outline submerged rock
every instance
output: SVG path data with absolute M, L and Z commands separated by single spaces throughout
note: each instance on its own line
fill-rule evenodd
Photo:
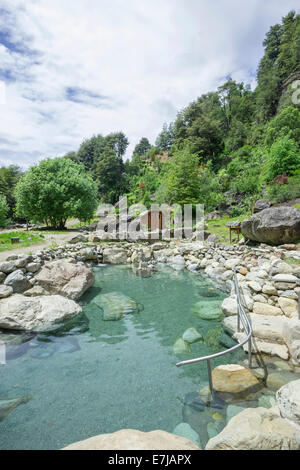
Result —
M 193 442 L 198 446 L 200 447 L 200 444 L 199 437 L 196 431 L 187 423 L 181 423 L 177 425 L 173 431 L 173 434 L 186 438 Z
M 243 392 L 259 384 L 259 382 L 257 379 L 249 370 L 242 366 L 235 364 L 230 364 L 226 365 L 221 365 L 215 368 L 212 372 L 213 387 L 216 391 L 220 392 L 231 393 L 233 394 Z
M 220 348 L 220 340 L 223 330 L 222 328 L 216 328 L 208 331 L 205 337 L 205 343 L 208 348 L 213 352 L 217 352 Z
M 187 329 L 182 336 L 182 339 L 186 342 L 191 344 L 202 340 L 203 338 L 201 334 L 195 328 L 191 327 L 192 328 Z
M 35 342 L 30 344 L 30 349 L 29 353 L 31 357 L 39 359 L 46 359 L 56 353 L 66 354 L 67 353 L 72 353 L 80 350 L 81 349 L 77 338 L 70 336 L 65 337 L 50 337 L 44 338 L 48 341 L 36 339 L 38 340 Z
M 223 316 L 221 308 L 220 302 L 214 301 L 199 301 L 192 306 L 191 313 L 196 316 L 202 319 L 207 320 L 216 320 L 222 317 Z
M 143 308 L 135 300 L 127 296 L 121 292 L 109 292 L 111 293 L 101 294 L 98 295 L 91 301 L 96 305 L 103 311 L 102 319 L 105 321 L 115 321 L 121 319 L 124 314 L 130 314 L 139 312 Z
M 173 351 L 175 355 L 189 353 L 191 352 L 191 350 L 188 342 L 183 340 L 184 339 L 180 338 L 174 343 L 173 347 Z
M 295 381 L 295 380 L 298 376 L 292 373 L 292 372 L 280 370 L 275 370 L 277 371 L 268 374 L 266 384 L 268 388 L 276 392 L 279 389 L 290 382 Z
M 0 398 L 0 422 L 4 420 L 17 406 L 27 403 L 31 398 L 31 394 L 26 396 L 18 398 Z
M 211 287 L 203 287 L 198 289 L 198 293 L 201 297 L 210 298 L 215 298 L 220 296 L 218 295 L 220 295 L 218 291 Z

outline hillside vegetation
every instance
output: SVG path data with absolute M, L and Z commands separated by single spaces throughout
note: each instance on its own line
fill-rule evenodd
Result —
M 153 146 L 145 136 L 136 146 L 131 159 L 124 162 L 124 156 L 129 143 L 124 132 L 117 132 L 104 136 L 99 134 L 84 141 L 78 151 L 69 153 L 61 159 L 81 165 L 77 173 L 86 172 L 93 200 L 96 186 L 98 200 L 115 204 L 121 195 L 127 194 L 130 204 L 141 203 L 148 207 L 152 203 L 204 203 L 206 212 L 217 210 L 231 217 L 237 217 L 248 212 L 251 201 L 264 198 L 274 203 L 293 200 L 300 196 L 300 17 L 293 10 L 283 18 L 281 23 L 271 27 L 264 40 L 264 54 L 257 68 L 257 87 L 252 91 L 249 85 L 229 79 L 216 90 L 202 95 L 179 112 L 174 122 L 165 123 Z M 29 178 L 25 181 L 18 167 L 0 168 L 0 191 L 5 198 L 1 206 L 6 216 L 14 217 L 15 197 L 19 198 L 23 188 L 23 199 L 27 203 L 30 193 Z M 31 208 L 22 212 L 17 200 L 18 216 L 36 219 L 40 217 Z M 61 226 L 67 218 L 75 215 L 64 211 Z M 47 210 L 46 204 L 41 200 L 39 206 Z M 78 200 L 77 207 L 86 207 Z M 42 182 L 43 176 L 41 168 L 40 176 Z

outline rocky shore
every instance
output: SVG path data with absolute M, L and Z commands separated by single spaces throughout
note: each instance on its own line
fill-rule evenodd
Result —
M 166 264 L 177 270 L 185 269 L 212 279 L 216 285 L 229 295 L 222 303 L 222 310 L 217 315 L 223 318 L 224 330 L 240 342 L 245 335 L 236 331 L 237 319 L 237 303 L 233 281 L 234 269 L 236 269 L 243 302 L 251 321 L 254 333 L 253 344 L 255 353 L 279 362 L 281 373 L 275 368 L 267 379 L 265 393 L 257 395 L 256 386 L 261 390 L 265 372 L 258 365 L 251 371 L 240 365 L 224 366 L 224 370 L 216 368 L 213 372 L 214 389 L 222 396 L 227 393 L 232 396 L 227 407 L 227 415 L 231 417 L 223 430 L 208 429 L 209 439 L 206 449 L 226 449 L 259 448 L 293 449 L 300 448 L 299 405 L 298 401 L 300 381 L 295 379 L 300 372 L 300 321 L 298 315 L 298 297 L 300 290 L 300 268 L 297 264 L 300 254 L 295 245 L 273 247 L 262 245 L 251 247 L 244 245 L 229 246 L 184 240 L 145 242 L 97 242 L 97 233 L 79 235 L 65 245 L 41 250 L 31 255 L 10 255 L 0 266 L 0 329 L 7 330 L 42 331 L 56 330 L 64 321 L 81 313 L 81 307 L 77 301 L 94 283 L 93 267 L 102 264 L 129 265 L 138 276 L 151 276 L 161 264 Z M 244 397 L 245 388 L 255 388 L 254 396 L 262 406 L 252 408 L 242 407 L 234 405 L 238 396 Z M 194 433 L 188 423 L 181 423 L 174 433 L 186 438 Z M 208 400 L 208 390 L 199 391 L 200 400 Z M 122 315 L 117 308 L 113 318 L 109 316 L 106 320 L 119 319 Z M 107 299 L 100 297 L 97 301 L 103 307 Z M 11 335 L 3 334 L 3 340 L 8 342 Z M 124 309 L 128 310 L 128 299 L 124 299 Z M 277 390 L 277 404 L 273 398 Z M 96 445 L 103 441 L 95 438 Z M 95 445 L 89 441 L 86 445 Z M 84 441 L 79 447 L 84 448 Z
M 47 298 L 50 294 L 56 309 L 59 303 L 65 302 L 63 310 L 66 314 L 60 319 L 77 314 L 81 309 L 75 302 L 94 282 L 93 266 L 101 264 L 130 264 L 137 274 L 148 277 L 160 263 L 165 263 L 178 270 L 185 269 L 209 277 L 222 289 L 229 294 L 222 304 L 225 330 L 239 340 L 243 339 L 243 333 L 236 332 L 237 303 L 233 281 L 233 272 L 236 267 L 238 272 L 237 276 L 244 305 L 249 313 L 254 333 L 255 344 L 260 352 L 291 361 L 295 367 L 300 367 L 300 321 L 298 315 L 298 296 L 300 292 L 300 266 L 293 266 L 284 261 L 288 259 L 300 260 L 300 254 L 295 245 L 285 245 L 277 247 L 262 245 L 253 248 L 243 245 L 231 246 L 190 242 L 185 240 L 159 241 L 153 243 L 115 242 L 100 243 L 95 241 L 97 234 L 79 234 L 68 243 L 57 248 L 41 250 L 32 255 L 9 255 L 6 261 L 0 263 L 0 328 L 9 329 L 43 329 L 43 316 L 45 320 L 45 328 L 49 329 L 49 323 L 57 327 L 57 315 L 50 319 L 52 314 L 47 306 L 52 303 Z M 36 308 L 40 313 L 38 322 L 31 321 L 29 325 L 25 315 L 21 323 L 12 315 L 13 310 L 30 312 L 31 317 Z M 68 305 L 64 299 L 69 299 Z

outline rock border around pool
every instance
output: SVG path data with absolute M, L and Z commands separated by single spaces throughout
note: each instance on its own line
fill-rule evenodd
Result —
M 263 245 L 253 248 L 243 245 L 230 246 L 180 240 L 149 242 L 138 243 L 134 242 L 111 242 L 99 243 L 96 232 L 88 235 L 82 234 L 64 245 L 38 251 L 32 255 L 9 255 L 6 261 L 0 263 L 0 305 L 5 305 L 9 297 L 18 294 L 28 297 L 36 297 L 44 295 L 60 295 L 74 301 L 78 300 L 84 292 L 92 286 L 94 281 L 93 266 L 105 264 L 117 265 L 119 264 L 130 265 L 136 274 L 147 276 L 151 274 L 159 264 L 169 265 L 176 270 L 186 269 L 196 274 L 200 273 L 214 281 L 215 284 L 230 295 L 222 303 L 225 329 L 239 341 L 243 339 L 243 334 L 238 333 L 234 327 L 237 310 L 237 304 L 233 281 L 233 270 L 237 267 L 237 275 L 244 303 L 253 326 L 255 342 L 260 352 L 286 360 L 290 360 L 295 367 L 300 367 L 300 321 L 298 317 L 298 295 L 300 291 L 300 267 L 293 267 L 285 262 L 285 258 L 300 259 L 300 253 L 293 244 L 276 247 Z M 243 348 L 247 350 L 247 343 Z

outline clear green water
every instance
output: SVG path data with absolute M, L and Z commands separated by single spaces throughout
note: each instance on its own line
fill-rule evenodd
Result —
M 220 328 L 222 322 L 202 320 L 190 314 L 192 305 L 202 299 L 203 302 L 218 301 L 220 305 L 225 295 L 219 290 L 216 297 L 203 297 L 207 289 L 214 287 L 212 283 L 199 276 L 183 271 L 176 271 L 166 267 L 148 278 L 142 278 L 132 273 L 131 268 L 106 266 L 95 268 L 96 284 L 81 301 L 84 311 L 83 315 L 54 334 L 39 334 L 20 347 L 9 346 L 9 360 L 6 366 L 0 365 L 0 398 L 5 397 L 13 398 L 28 395 L 32 396 L 28 402 L 17 407 L 0 423 L 0 449 L 59 449 L 71 443 L 97 434 L 113 432 L 122 428 L 132 428 L 146 431 L 161 429 L 172 432 L 177 424 L 188 421 L 199 434 L 203 446 L 207 438 L 206 429 L 208 421 L 215 422 L 211 415 L 217 410 L 198 410 L 196 405 L 188 406 L 197 392 L 208 383 L 206 363 L 178 368 L 174 365 L 180 360 L 217 352 L 202 342 L 191 344 L 191 353 L 175 357 L 172 346 L 188 327 L 195 327 L 205 337 L 209 330 Z M 101 319 L 101 310 L 90 302 L 100 292 L 104 293 L 119 291 L 131 297 L 144 306 L 144 310 L 137 314 L 124 316 L 120 321 L 106 322 Z M 243 359 L 243 352 L 239 351 L 213 361 L 213 366 Z M 225 346 L 219 346 L 217 350 L 223 350 Z

